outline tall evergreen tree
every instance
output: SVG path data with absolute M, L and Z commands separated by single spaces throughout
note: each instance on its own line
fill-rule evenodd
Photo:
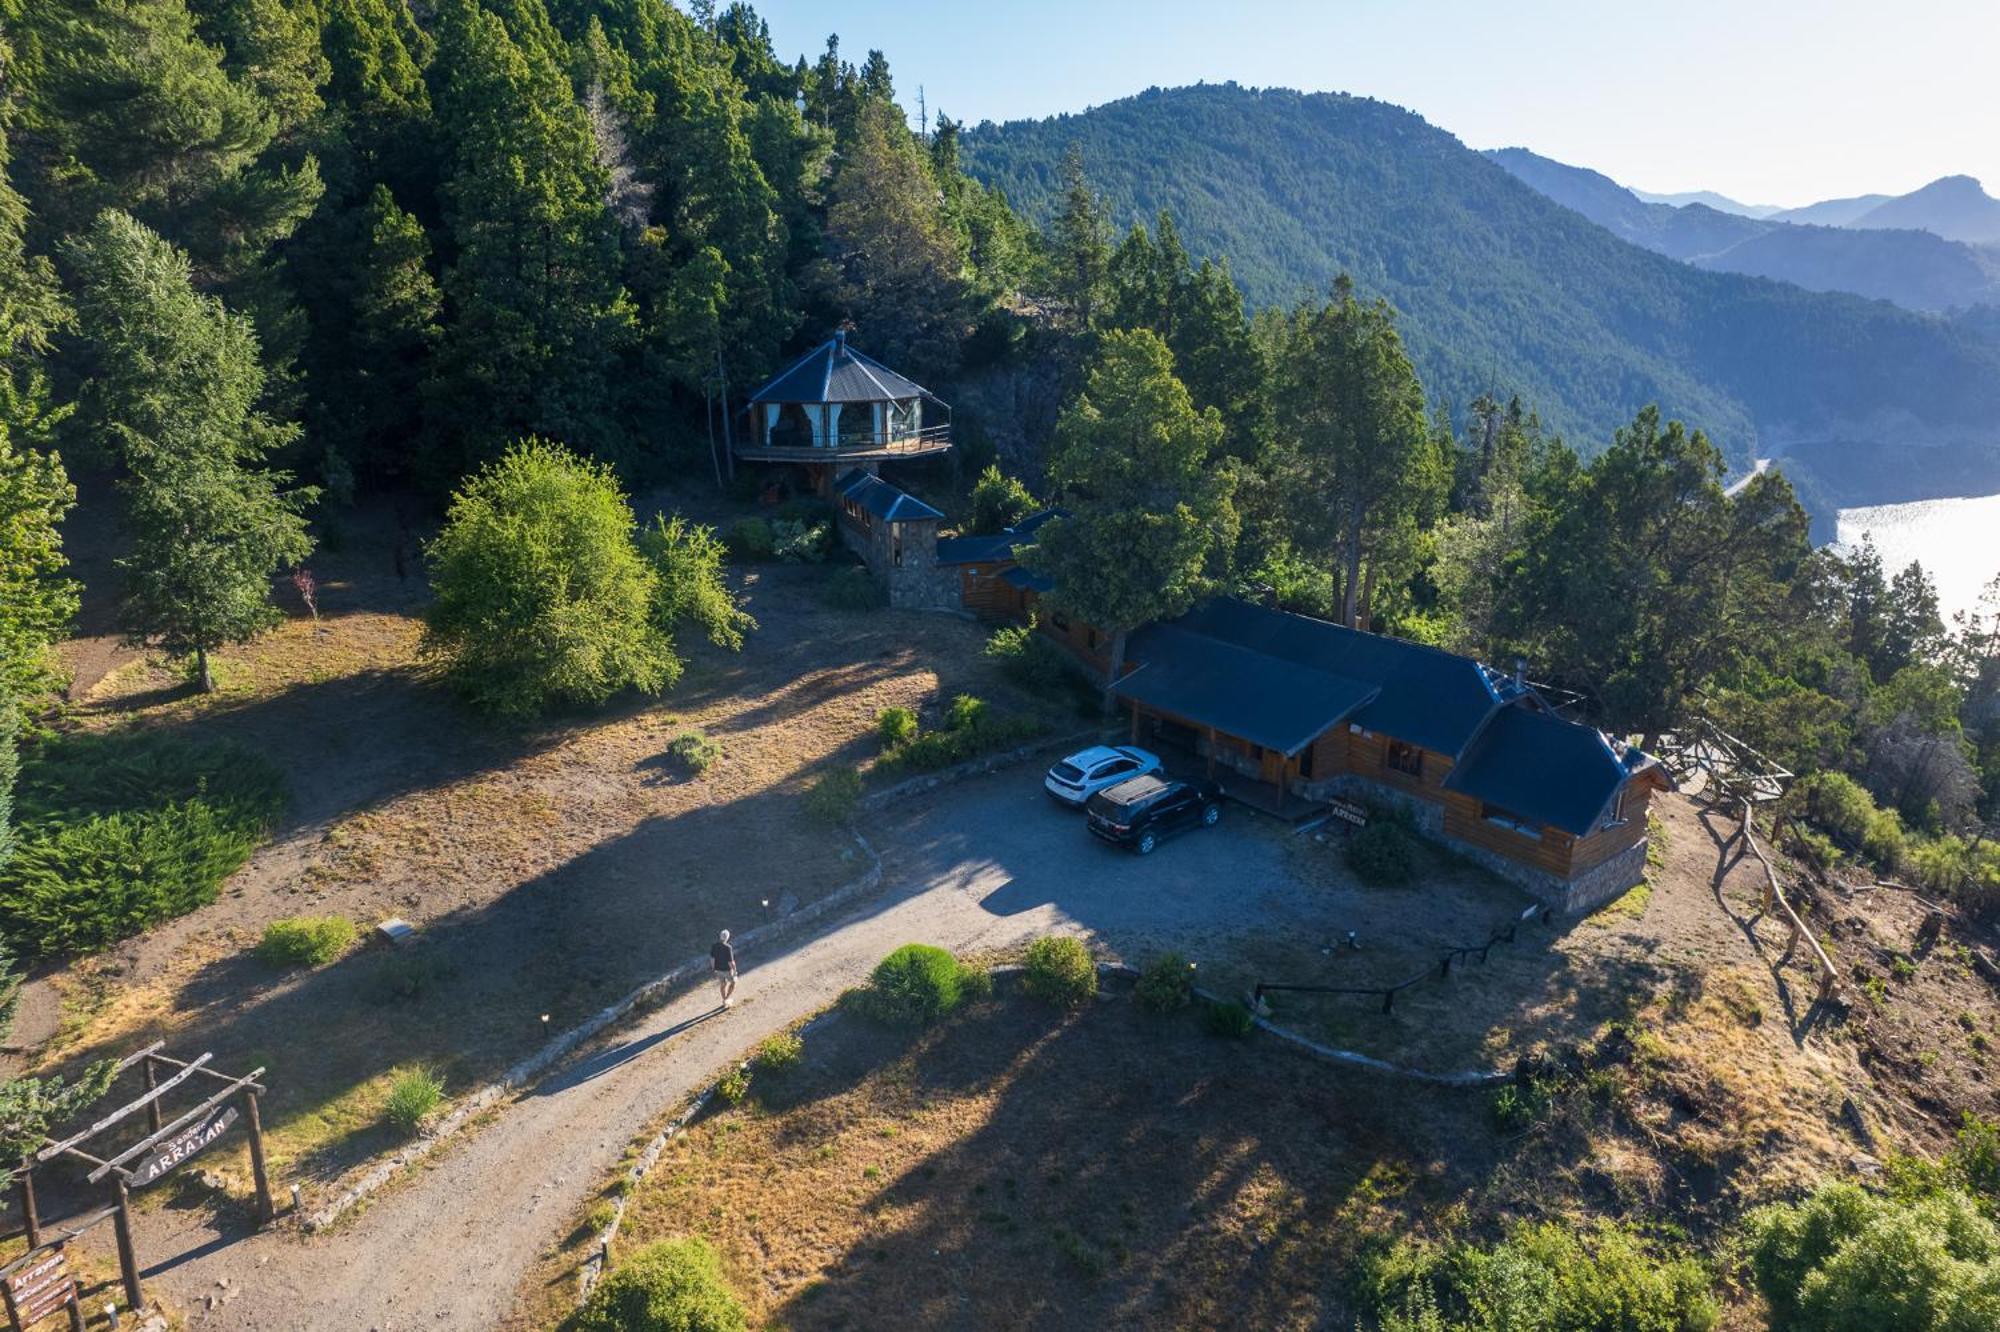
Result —
M 1272 426 L 1285 486 L 1293 501 L 1296 547 L 1332 560 L 1339 570 L 1342 622 L 1360 628 L 1365 564 L 1397 533 L 1412 523 L 1434 521 L 1448 491 L 1451 475 L 1442 444 L 1428 428 L 1422 391 L 1385 302 L 1361 303 L 1345 276 L 1337 282 L 1330 302 L 1304 302 L 1286 321 L 1274 373 Z
M 1174 374 L 1171 355 L 1157 335 L 1141 330 L 1108 333 L 1088 371 L 1085 390 L 1062 412 L 1047 469 L 1057 502 L 1066 512 L 1038 529 L 1037 544 L 1023 552 L 1024 563 L 1055 580 L 1054 605 L 1109 634 L 1106 694 L 1122 663 L 1126 635 L 1147 622 L 1180 614 L 1221 579 L 1236 536 L 1232 470 L 1217 464 L 1223 425 L 1214 410 L 1198 411 Z
M 193 289 L 189 261 L 164 239 L 124 213 L 108 212 L 69 246 L 69 258 L 79 274 L 78 313 L 94 352 L 94 373 L 81 415 L 91 428 L 116 443 L 126 473 L 121 485 L 130 553 L 118 562 L 128 581 L 123 620 L 129 639 L 192 661 L 200 689 L 214 688 L 208 653 L 224 643 L 245 640 L 280 618 L 270 602 L 271 581 L 279 566 L 303 559 L 310 549 L 300 508 L 311 492 L 282 489 L 288 477 L 258 465 L 297 434 L 296 427 L 279 425 L 259 410 L 265 377 L 251 323 Z
M 471 0 L 450 0 L 439 8 L 435 100 L 452 162 L 446 189 L 447 214 L 457 253 L 444 282 L 449 309 L 445 336 L 430 394 L 431 422 L 444 444 L 430 480 L 443 484 L 522 434 L 542 435 L 606 455 L 618 453 L 626 440 L 614 386 L 619 360 L 633 338 L 633 310 L 621 283 L 618 226 L 606 206 L 610 175 L 599 161 L 588 117 L 573 92 L 556 36 L 538 0 L 513 0 L 511 23 Z
M 1063 166 L 1063 204 L 1052 226 L 1049 243 L 1052 287 L 1080 329 L 1092 327 L 1107 283 L 1110 258 L 1109 227 L 1103 203 L 1091 187 L 1085 173 L 1081 148 L 1072 144 L 1065 156 Z
M 920 373 L 946 373 L 955 366 L 968 325 L 967 298 L 962 277 L 964 257 L 941 214 L 937 191 L 923 154 L 893 102 L 871 102 L 863 108 L 833 184 L 826 234 L 839 275 L 835 295 L 843 311 L 859 325 L 861 338 L 880 356 Z

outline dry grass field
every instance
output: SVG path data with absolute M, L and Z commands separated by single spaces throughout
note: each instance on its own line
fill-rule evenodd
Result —
M 285 624 L 218 659 L 219 692 L 193 696 L 164 664 L 94 636 L 70 644 L 78 725 L 153 728 L 243 741 L 285 770 L 293 799 L 284 824 L 211 905 L 106 952 L 36 978 L 27 1009 L 54 1031 L 29 1066 L 52 1070 L 163 1038 L 184 1055 L 213 1050 L 218 1068 L 266 1067 L 274 1168 L 312 1193 L 397 1142 L 377 1118 L 393 1076 L 418 1063 L 441 1070 L 450 1093 L 480 1083 L 554 1033 L 704 947 L 719 927 L 745 928 L 824 893 L 858 876 L 867 863 L 847 834 L 812 823 L 800 809 L 803 788 L 829 766 L 872 764 L 876 710 L 896 704 L 934 712 L 957 691 L 974 691 L 1006 709 L 1031 708 L 982 660 L 983 630 L 946 616 L 832 610 L 821 600 L 826 568 L 761 565 L 737 573 L 744 604 L 761 622 L 740 655 L 684 641 L 690 667 L 677 690 L 524 731 L 495 727 L 462 709 L 417 656 L 424 591 L 413 538 L 380 511 L 348 521 L 339 548 L 317 554 L 319 620 L 284 586 Z M 269 921 L 302 914 L 344 914 L 365 929 L 390 916 L 414 923 L 422 942 L 404 953 L 362 948 L 317 971 L 275 973 L 251 953 Z M 700 778 L 687 776 L 664 751 L 672 738 L 695 729 L 721 745 L 722 759 Z M 248 1170 L 240 1147 L 203 1162 L 240 1188 Z

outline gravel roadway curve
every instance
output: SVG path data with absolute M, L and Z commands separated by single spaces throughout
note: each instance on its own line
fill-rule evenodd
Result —
M 1115 948 L 1138 949 L 1156 937 L 1281 918 L 1301 906 L 1275 834 L 1226 828 L 1176 840 L 1142 861 L 1088 840 L 1074 813 L 1056 809 L 1037 791 L 1035 778 L 1018 769 L 943 789 L 883 816 L 870 831 L 884 858 L 883 885 L 867 903 L 765 956 L 742 955 L 737 1007 L 721 1014 L 706 984 L 603 1038 L 513 1100 L 331 1231 L 308 1239 L 287 1228 L 250 1236 L 220 1228 L 206 1212 L 164 1209 L 144 1215 L 138 1239 L 148 1287 L 186 1310 L 193 1328 L 401 1332 L 419 1328 L 494 1329 L 514 1310 L 517 1284 L 537 1254 L 558 1240 L 646 1126 L 768 1035 L 832 1001 L 892 948 L 914 939 L 960 951 L 1007 947 L 1054 929 L 1096 933 Z

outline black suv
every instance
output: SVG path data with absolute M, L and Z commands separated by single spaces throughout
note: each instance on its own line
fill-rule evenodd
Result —
M 1096 836 L 1144 855 L 1151 852 L 1161 839 L 1187 828 L 1213 826 L 1220 820 L 1221 787 L 1210 781 L 1171 780 L 1155 775 L 1144 775 L 1128 780 L 1092 795 L 1086 803 L 1089 830 Z

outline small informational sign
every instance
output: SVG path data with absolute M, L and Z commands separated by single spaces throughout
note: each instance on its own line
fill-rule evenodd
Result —
M 1337 797 L 1328 800 L 1328 809 L 1330 816 L 1355 827 L 1365 827 L 1369 821 L 1368 813 L 1365 807 L 1357 803 Z
M 132 1167 L 130 1186 L 139 1187 L 152 1183 L 205 1149 L 224 1133 L 238 1119 L 238 1111 L 234 1105 L 221 1108 L 161 1144 L 149 1155 Z
M 6 1276 L 4 1288 L 7 1310 L 15 1328 L 25 1329 L 73 1304 L 77 1297 L 76 1281 L 68 1271 L 65 1249 L 56 1247 L 25 1267 Z

